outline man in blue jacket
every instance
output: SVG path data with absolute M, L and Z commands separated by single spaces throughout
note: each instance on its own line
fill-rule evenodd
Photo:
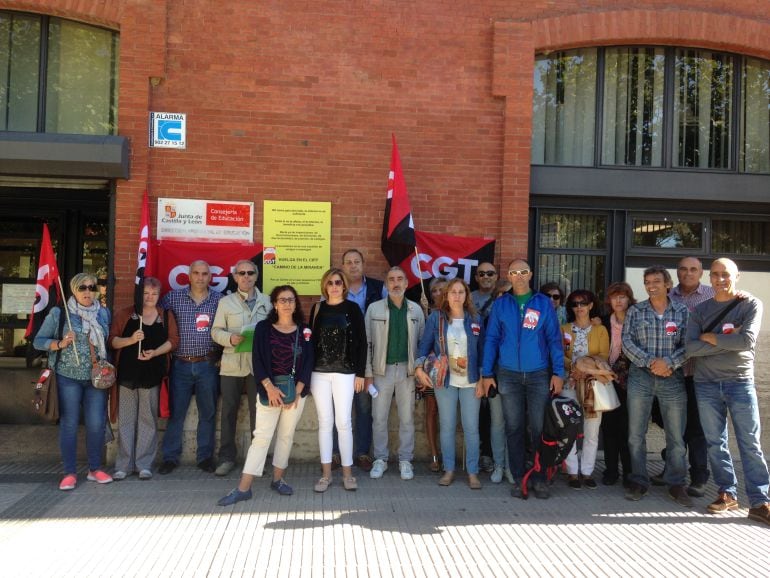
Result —
M 532 269 L 525 260 L 515 259 L 509 264 L 507 274 L 512 286 L 512 294 L 505 294 L 494 302 L 489 316 L 483 354 L 482 372 L 484 388 L 488 391 L 490 387 L 497 387 L 501 396 L 504 415 L 510 467 L 514 480 L 511 496 L 522 498 L 521 481 L 525 473 L 525 436 L 529 422 L 530 447 L 539 447 L 545 409 L 551 393 L 561 393 L 565 374 L 563 348 L 559 324 L 550 297 L 531 291 Z M 544 473 L 533 473 L 534 491 L 537 498 L 548 499 L 549 492 Z

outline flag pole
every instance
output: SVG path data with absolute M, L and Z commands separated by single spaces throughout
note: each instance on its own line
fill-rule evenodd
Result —
M 67 304 L 65 299 L 63 309 L 64 309 L 68 326 L 70 332 L 72 332 L 72 326 Z M 64 290 L 61 279 L 61 277 L 57 274 L 57 278 L 61 294 L 63 296 L 65 295 Z M 73 340 L 73 350 L 75 355 L 76 361 L 78 365 L 80 364 L 78 352 L 77 351 L 75 342 Z
M 426 317 L 428 312 L 430 304 L 430 300 L 425 288 L 424 279 L 422 278 L 421 271 L 419 254 L 417 246 L 415 245 L 416 262 L 418 270 L 418 276 L 420 280 L 421 285 L 423 294 L 425 298 L 428 303 L 428 310 L 426 310 Z

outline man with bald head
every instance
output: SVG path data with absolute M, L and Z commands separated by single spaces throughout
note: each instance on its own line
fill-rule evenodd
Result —
M 708 446 L 708 453 L 714 479 L 718 487 L 717 499 L 706 507 L 713 514 L 738 509 L 737 492 L 737 481 L 728 443 L 727 413 L 731 416 L 744 474 L 746 493 L 750 503 L 748 518 L 770 525 L 770 475 L 761 447 L 760 417 L 754 378 L 754 363 L 756 344 L 762 317 L 762 303 L 753 295 L 736 291 L 740 273 L 736 264 L 730 259 L 721 258 L 714 261 L 710 269 L 710 280 L 715 293 L 713 298 L 697 306 L 688 321 L 686 344 L 687 354 L 695 360 L 694 382 L 701 422 Z
M 511 472 L 514 479 L 511 491 L 513 497 L 523 498 L 521 483 L 525 473 L 525 437 L 529 423 L 530 447 L 539 447 L 545 411 L 551 392 L 557 394 L 561 392 L 565 373 L 563 348 L 559 324 L 550 298 L 540 293 L 534 293 L 530 287 L 533 271 L 524 259 L 514 259 L 507 267 L 507 276 L 512 285 L 512 292 L 505 294 L 493 302 L 489 316 L 483 354 L 482 374 L 485 391 L 496 385 L 501 397 Z M 532 476 L 536 498 L 547 499 L 550 493 L 543 472 L 536 472 Z

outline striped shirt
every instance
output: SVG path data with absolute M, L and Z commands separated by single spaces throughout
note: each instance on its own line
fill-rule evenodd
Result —
M 168 292 L 161 300 L 160 305 L 165 309 L 170 309 L 176 317 L 179 335 L 179 345 L 173 355 L 185 357 L 200 357 L 208 355 L 214 347 L 214 343 L 211 337 L 211 329 L 219 301 L 222 297 L 221 293 L 210 289 L 208 295 L 202 302 L 196 303 L 190 295 L 189 289 L 181 289 Z
M 687 294 L 682 293 L 681 288 L 681 284 L 671 289 L 669 296 L 673 301 L 683 303 L 687 308 L 690 314 L 694 311 L 696 306 L 714 297 L 714 290 L 712 287 L 699 283 L 698 287 L 693 291 Z M 695 359 L 688 359 L 684 365 L 684 376 L 690 376 L 694 375 Z
M 669 300 L 666 309 L 659 317 L 647 299 L 631 307 L 627 312 L 622 333 L 623 351 L 632 363 L 638 367 L 649 368 L 654 358 L 663 358 L 674 371 L 685 363 L 685 336 L 688 319 L 688 311 L 685 305 Z

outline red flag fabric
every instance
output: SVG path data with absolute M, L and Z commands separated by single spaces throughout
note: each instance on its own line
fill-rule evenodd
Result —
M 49 310 L 61 301 L 58 284 L 59 273 L 49 233 L 48 225 L 44 222 L 38 268 L 37 279 L 34 303 L 24 338 L 32 339 L 39 329 Z
M 145 189 L 143 197 L 137 259 L 137 267 L 135 281 L 134 306 L 138 315 L 141 315 L 143 307 L 144 277 L 152 275 L 150 265 L 150 246 L 149 223 L 149 204 L 147 191 Z
M 395 136 L 392 134 L 392 152 L 389 176 L 381 245 L 382 252 L 391 265 L 397 265 L 414 252 L 414 248 L 416 244 L 415 229 L 406 186 Z

